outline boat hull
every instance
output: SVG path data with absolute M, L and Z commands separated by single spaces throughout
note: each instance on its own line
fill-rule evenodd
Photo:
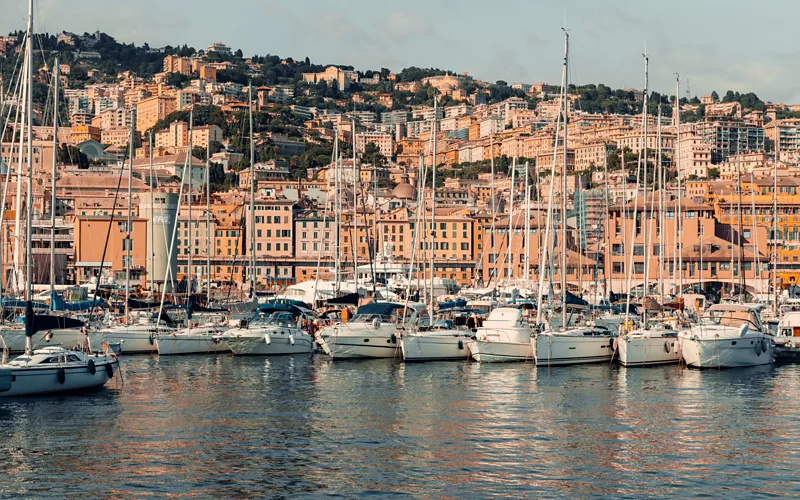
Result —
M 223 343 L 235 356 L 270 356 L 277 355 L 310 354 L 313 350 L 314 345 L 313 338 L 305 333 L 297 334 L 291 334 L 287 332 L 256 333 L 245 330 L 241 333 L 229 332 L 223 337 Z M 266 340 L 269 334 L 269 341 Z
M 522 343 L 500 342 L 475 339 L 469 342 L 468 345 L 472 358 L 479 363 L 510 362 L 534 361 L 534 353 L 530 342 Z
M 50 345 L 54 346 L 59 345 L 68 348 L 77 348 L 84 349 L 88 347 L 88 337 L 80 329 L 63 329 L 38 332 L 31 337 L 31 344 L 34 348 L 38 347 L 42 347 Z M 24 329 L 20 330 L 2 330 L 2 337 L 11 353 L 17 353 L 24 352 L 25 348 L 25 333 Z
M 399 341 L 403 356 L 405 361 L 424 361 L 447 360 L 468 360 L 470 356 L 470 351 L 467 344 L 472 340 L 468 337 L 451 335 L 447 336 L 443 335 L 428 336 L 423 334 L 421 335 L 409 335 L 402 337 Z
M 230 348 L 224 342 L 218 341 L 214 342 L 213 333 L 205 334 L 160 334 L 156 339 L 156 347 L 160 356 L 169 355 L 178 355 L 220 353 L 231 352 Z
M 695 368 L 731 368 L 766 365 L 774 362 L 774 354 L 772 344 L 767 336 L 759 335 L 748 335 L 740 338 L 701 339 L 680 338 L 682 356 L 687 366 Z M 756 346 L 757 341 L 762 346 L 759 350 Z M 762 339 L 767 340 L 762 344 Z
M 41 395 L 45 394 L 91 390 L 105 385 L 111 377 L 108 376 L 106 365 L 110 365 L 115 375 L 119 369 L 119 362 L 117 358 L 102 356 L 91 356 L 95 366 L 95 374 L 90 373 L 86 363 L 75 365 L 67 364 L 62 367 L 57 365 L 44 367 L 12 368 L 13 381 L 10 390 L 0 393 L 0 397 L 17 397 Z M 64 371 L 64 382 L 60 384 L 58 372 L 61 367 Z
M 123 354 L 151 354 L 157 352 L 156 341 L 158 332 L 154 327 L 143 329 L 135 329 L 125 330 L 121 329 L 92 331 L 89 335 L 91 346 L 94 351 L 100 351 L 103 343 L 115 344 L 117 343 L 121 344 L 120 351 Z
M 570 336 L 548 335 L 540 335 L 531 341 L 536 343 L 536 361 L 538 365 L 553 366 L 610 362 L 613 357 L 613 339 L 609 337 Z
M 675 337 L 620 337 L 618 340 L 618 345 L 617 349 L 620 363 L 624 366 L 645 366 L 678 363 L 681 358 L 679 340 Z

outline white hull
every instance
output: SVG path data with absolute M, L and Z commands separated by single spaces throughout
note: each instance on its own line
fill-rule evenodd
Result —
M 96 351 L 100 351 L 104 342 L 111 344 L 121 343 L 121 353 L 126 354 L 149 354 L 157 352 L 156 341 L 156 337 L 158 333 L 155 326 L 144 327 L 137 325 L 133 325 L 130 329 L 116 328 L 91 331 L 89 335 L 92 350 Z M 161 329 L 160 334 L 165 335 L 169 330 Z
M 472 341 L 470 338 L 462 335 L 456 335 L 428 334 L 422 333 L 403 336 L 399 341 L 403 356 L 405 361 L 459 360 L 468 360 L 470 356 L 470 351 L 467 344 Z
M 302 332 L 290 332 L 283 330 L 273 331 L 268 333 L 244 329 L 238 330 L 228 330 L 223 338 L 223 342 L 234 355 L 251 355 L 266 356 L 275 355 L 308 354 L 312 352 L 314 344 L 312 337 Z
M 618 353 L 620 363 L 625 366 L 648 366 L 653 365 L 678 363 L 681 357 L 679 340 L 675 337 L 630 337 L 625 336 L 618 339 Z
M 536 343 L 536 361 L 538 365 L 554 366 L 606 362 L 610 362 L 613 356 L 612 337 L 592 336 L 546 335 L 541 334 L 531 341 Z
M 105 365 L 110 364 L 114 374 L 119 371 L 119 359 L 100 355 L 91 357 L 95 365 L 95 373 L 91 375 L 85 362 L 73 367 L 70 363 L 63 365 L 64 373 L 64 383 L 59 383 L 58 372 L 60 367 L 56 365 L 45 367 L 38 366 L 12 369 L 13 380 L 10 390 L 0 393 L 0 397 L 15 397 L 86 390 L 102 387 L 110 379 Z M 7 368 L 8 364 L 0 367 Z
M 700 368 L 729 368 L 755 366 L 770 364 L 774 362 L 774 354 L 772 344 L 767 336 L 760 334 L 733 338 L 729 337 L 718 339 L 699 339 L 681 338 L 681 351 L 684 360 L 689 367 Z M 761 343 L 762 338 L 766 340 L 766 350 L 762 349 L 759 355 L 755 343 Z
M 33 348 L 59 345 L 68 348 L 78 347 L 82 349 L 88 347 L 88 337 L 78 329 L 63 329 L 61 330 L 55 330 L 38 332 L 32 336 L 31 341 Z M 15 353 L 20 353 L 25 351 L 25 333 L 24 329 L 2 330 L 2 336 L 4 341 L 10 352 Z M 48 341 L 47 334 L 52 332 L 52 336 Z
M 495 341 L 477 340 L 472 340 L 468 345 L 472 358 L 481 363 L 486 362 L 510 362 L 533 361 L 534 355 L 530 342 L 522 343 L 516 343 Z
M 213 336 L 221 332 L 221 328 L 196 328 L 191 330 L 178 333 L 160 333 L 156 339 L 156 345 L 159 355 L 175 355 L 198 354 L 219 353 L 230 352 L 230 348 L 223 342 L 219 341 L 215 341 Z
M 383 358 L 393 358 L 402 356 L 399 347 L 399 339 L 396 333 L 396 326 L 385 324 L 376 329 L 369 325 L 335 325 L 331 330 L 326 329 L 329 333 L 322 333 L 321 337 L 324 344 L 323 350 L 333 358 L 338 359 Z

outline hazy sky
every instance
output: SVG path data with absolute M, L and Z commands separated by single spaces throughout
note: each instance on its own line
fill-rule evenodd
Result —
M 565 17 L 571 36 L 571 82 L 604 83 L 613 87 L 641 87 L 643 83 L 642 55 L 646 45 L 650 60 L 650 89 L 673 94 L 675 72 L 682 74 L 682 95 L 689 77 L 692 95 L 731 89 L 742 92 L 754 91 L 764 100 L 800 103 L 800 91 L 796 84 L 800 69 L 796 37 L 800 3 L 795 0 L 674 0 L 663 2 L 624 0 L 523 0 L 501 1 L 446 0 L 407 0 L 399 3 L 380 0 L 37 0 L 37 31 L 107 32 L 119 41 L 156 46 L 186 44 L 200 48 L 218 40 L 249 55 L 269 53 L 297 58 L 310 57 L 313 62 L 350 64 L 361 70 L 387 67 L 396 72 L 406 66 L 435 67 L 469 73 L 483 80 L 517 82 L 559 82 L 562 53 L 562 27 Z M 27 0 L 1 0 L 0 5 L 0 33 L 25 28 Z

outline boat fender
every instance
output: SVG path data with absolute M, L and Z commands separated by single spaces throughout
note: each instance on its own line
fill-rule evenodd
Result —
M 64 369 L 63 367 L 58 369 L 57 376 L 59 383 L 63 385 L 65 382 L 66 374 Z
M 374 318 L 372 322 L 372 324 L 373 328 L 377 330 L 380 326 L 380 322 L 378 318 Z
M 271 345 L 271 339 L 269 335 L 270 334 L 265 334 L 265 341 L 267 345 Z
M 149 342 L 152 347 L 154 344 L 154 338 L 152 334 L 150 334 L 149 337 Z
M 291 345 L 295 345 L 295 342 L 294 335 L 289 334 L 289 340 Z
M 52 331 L 48 331 L 45 335 L 45 340 L 48 344 L 52 339 L 53 337 L 53 333 Z
M 757 356 L 760 356 L 762 352 L 762 347 L 760 342 L 756 342 L 755 345 L 755 351 Z
M 396 344 L 397 342 L 397 338 L 396 334 L 392 333 L 390 339 L 391 337 L 391 342 L 392 344 Z
M 464 350 L 464 344 L 462 340 L 459 340 L 458 343 L 458 349 L 460 350 Z
M 212 343 L 216 344 L 220 344 L 222 339 L 219 337 L 213 337 L 212 339 Z
M 613 350 L 615 350 L 615 352 L 618 348 L 619 337 L 614 337 L 612 342 Z
M 107 363 L 105 366 L 105 370 L 107 375 L 109 379 L 113 378 L 114 374 L 114 372 L 113 367 L 111 363 Z
M 96 367 L 94 361 L 90 359 L 87 364 L 88 370 L 88 372 L 92 375 L 94 375 L 96 372 Z
M 670 353 L 670 342 L 665 340 L 664 347 L 666 353 Z
M 763 352 L 767 352 L 768 350 L 769 345 L 769 341 L 765 338 L 762 338 L 761 341 L 761 347 Z

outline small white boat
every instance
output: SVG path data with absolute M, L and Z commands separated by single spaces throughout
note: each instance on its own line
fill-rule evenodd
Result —
M 531 343 L 536 345 L 536 359 L 537 365 L 554 366 L 606 362 L 610 362 L 613 356 L 613 339 L 611 333 L 607 329 L 596 326 L 584 326 L 560 330 L 548 330 L 538 333 Z
M 317 333 L 316 338 L 325 353 L 335 359 L 370 358 L 392 358 L 401 356 L 398 343 L 399 336 L 408 327 L 419 325 L 426 326 L 430 320 L 424 304 L 409 302 L 407 310 L 404 304 L 395 302 L 374 302 L 360 307 L 352 321 L 327 327 Z
M 114 356 L 103 354 L 88 354 L 84 352 L 68 350 L 58 346 L 49 346 L 18 357 L 6 364 L 0 366 L 0 397 L 13 397 L 86 390 L 103 386 L 119 370 L 119 360 Z
M 288 311 L 276 311 L 269 314 L 262 312 L 248 323 L 246 327 L 229 329 L 214 336 L 214 341 L 223 343 L 235 355 L 259 355 L 264 356 L 271 355 L 310 354 L 314 347 L 314 338 L 300 328 L 302 316 Z
M 689 367 L 702 368 L 726 368 L 755 366 L 774 363 L 774 344 L 771 337 L 765 334 L 758 314 L 752 307 L 734 304 L 718 304 L 712 306 L 705 315 L 701 317 L 696 325 L 679 333 L 680 349 L 684 360 Z
M 479 362 L 506 362 L 535 360 L 531 340 L 532 329 L 523 318 L 521 309 L 502 307 L 492 310 L 482 326 L 478 328 L 474 340 L 469 341 L 468 345 L 472 358 Z
M 468 330 L 460 330 L 455 328 L 451 320 L 436 321 L 433 329 L 401 335 L 400 340 L 400 347 L 405 361 L 463 360 L 468 360 L 470 356 L 470 351 L 466 344 L 472 341 L 472 332 Z
M 214 337 L 224 332 L 228 328 L 223 319 L 225 318 L 220 318 L 207 323 L 176 331 L 159 333 L 156 337 L 156 347 L 160 356 L 161 355 L 206 354 L 211 353 L 230 352 L 230 347 Z
M 95 351 L 101 350 L 104 344 L 120 344 L 121 352 L 125 354 L 149 354 L 157 352 L 156 339 L 158 335 L 165 335 L 172 332 L 175 328 L 165 325 L 157 325 L 151 313 L 140 313 L 129 324 L 116 324 L 88 332 L 91 349 Z
M 773 339 L 776 348 L 775 353 L 776 360 L 781 361 L 796 361 L 800 360 L 800 312 L 796 311 L 792 311 L 784 314 L 777 324 L 776 333 Z
M 646 366 L 664 364 L 679 363 L 681 356 L 677 336 L 677 332 L 663 325 L 659 324 L 647 329 L 639 329 L 633 330 L 616 339 L 619 358 L 620 363 L 625 366 Z

